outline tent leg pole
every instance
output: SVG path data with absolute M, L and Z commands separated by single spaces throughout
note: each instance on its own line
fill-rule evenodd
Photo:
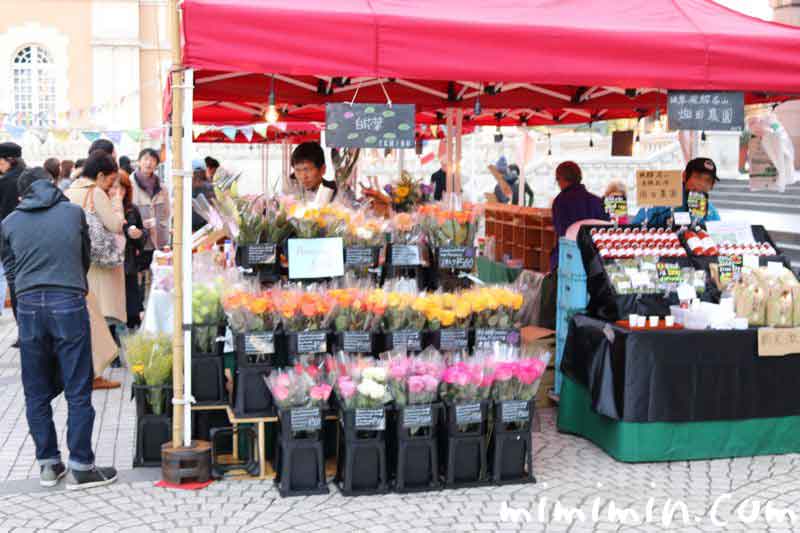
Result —
M 171 140 L 172 151 L 173 217 L 173 268 L 175 297 L 174 308 L 173 357 L 173 393 L 174 397 L 172 439 L 172 448 L 180 448 L 183 440 L 184 416 L 183 402 L 184 392 L 183 354 L 184 350 L 183 317 L 183 179 L 177 179 L 182 172 L 183 104 L 183 87 L 184 76 L 181 63 L 180 26 L 178 0 L 169 0 L 172 49 L 172 114 L 171 118 L 172 132 Z
M 456 117 L 455 150 L 455 185 L 454 190 L 460 195 L 462 192 L 462 177 L 461 172 L 462 150 L 463 120 L 464 112 L 463 108 L 458 108 Z
M 194 402 L 192 395 L 192 369 L 191 358 L 192 334 L 193 306 L 192 259 L 192 227 L 191 223 L 192 207 L 192 198 L 190 193 L 192 185 L 193 142 L 191 131 L 193 116 L 193 69 L 187 69 L 184 74 L 184 100 L 182 136 L 182 151 L 183 172 L 181 180 L 183 184 L 183 246 L 181 251 L 182 255 L 183 281 L 183 326 L 184 346 L 183 354 L 184 366 L 184 396 L 185 402 L 183 406 L 184 416 L 183 441 L 185 447 L 192 447 L 192 426 L 191 407 Z

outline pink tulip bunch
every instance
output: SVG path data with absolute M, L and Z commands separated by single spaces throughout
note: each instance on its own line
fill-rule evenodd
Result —
M 534 398 L 538 381 L 545 372 L 549 353 L 543 356 L 511 359 L 496 362 L 492 370 L 493 379 L 492 398 L 497 401 L 521 400 L 526 401 Z
M 327 404 L 333 389 L 331 385 L 326 382 L 324 374 L 316 364 L 298 364 L 284 370 L 276 370 L 264 379 L 277 406 L 282 409 L 318 407 L 324 408 Z
M 430 347 L 421 353 L 413 356 L 406 355 L 404 351 L 388 352 L 382 355 L 387 365 L 388 382 L 389 390 L 396 404 L 401 405 L 427 404 L 435 402 L 438 398 L 438 390 L 444 368 L 443 356 L 434 348 Z
M 442 377 L 443 386 L 443 398 L 452 403 L 465 403 L 488 399 L 494 377 L 491 371 L 490 359 L 475 356 L 452 362 L 445 370 Z

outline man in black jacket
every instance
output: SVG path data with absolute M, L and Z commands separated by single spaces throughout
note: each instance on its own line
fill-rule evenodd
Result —
M 114 468 L 95 468 L 91 439 L 95 413 L 91 401 L 93 370 L 89 316 L 85 297 L 88 289 L 87 274 L 90 264 L 90 239 L 85 215 L 80 206 L 72 203 L 53 183 L 45 169 L 37 167 L 24 171 L 18 181 L 18 194 L 22 199 L 17 208 L 0 225 L 0 250 L 7 280 L 16 287 L 18 298 L 18 322 L 20 334 L 22 379 L 26 405 L 26 415 L 41 471 L 40 484 L 47 487 L 54 486 L 67 474 L 58 446 L 58 438 L 52 418 L 51 403 L 63 389 L 68 407 L 67 443 L 70 451 L 68 489 L 82 489 L 114 483 L 117 474 Z
M 19 202 L 19 197 L 16 183 L 26 166 L 22 156 L 21 148 L 18 144 L 11 142 L 0 143 L 0 222 L 14 210 Z M 17 314 L 17 303 L 14 285 L 8 285 L 12 309 L 15 319 Z M 0 310 L 4 305 L 6 289 L 4 285 L 0 294 Z M 20 347 L 18 338 L 12 346 L 16 348 Z

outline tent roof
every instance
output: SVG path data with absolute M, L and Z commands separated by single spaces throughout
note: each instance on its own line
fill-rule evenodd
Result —
M 225 72 L 278 73 L 290 76 L 331 76 L 480 82 L 547 86 L 640 88 L 761 91 L 785 94 L 800 93 L 800 28 L 761 21 L 720 6 L 710 0 L 504 0 L 489 2 L 482 0 L 248 0 L 184 0 L 183 5 L 183 64 L 196 69 Z

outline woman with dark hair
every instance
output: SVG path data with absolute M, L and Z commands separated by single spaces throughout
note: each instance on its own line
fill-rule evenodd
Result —
M 61 189 L 61 184 L 63 180 L 70 180 L 71 185 L 71 175 L 74 168 L 74 162 L 71 160 L 62 160 L 60 164 L 59 176 L 57 182 L 57 186 Z
M 117 194 L 110 198 L 108 194 L 117 179 L 118 167 L 113 157 L 101 149 L 91 153 L 84 166 L 82 176 L 74 181 L 65 194 L 72 202 L 78 204 L 88 212 L 94 213 L 108 231 L 112 233 L 136 238 L 141 236 L 141 230 L 129 227 L 122 215 L 122 201 Z M 90 293 L 96 298 L 103 316 L 109 321 L 123 323 L 127 322 L 125 294 L 125 277 L 123 264 L 109 268 L 92 262 L 87 276 Z M 119 384 L 98 376 L 95 380 L 95 388 L 117 388 Z
M 131 162 L 130 158 L 127 156 L 121 156 L 119 159 L 119 163 L 120 173 L 122 173 L 129 177 L 134 173 L 134 169 Z
M 55 184 L 60 176 L 60 161 L 56 158 L 49 158 L 43 163 L 43 167 L 51 176 Z
M 142 296 L 140 290 L 138 278 L 139 267 L 139 256 L 144 253 L 144 249 L 148 234 L 144 229 L 140 212 L 133 202 L 133 187 L 129 177 L 122 169 L 115 187 L 117 194 L 122 200 L 122 207 L 125 219 L 129 229 L 126 233 L 124 266 L 125 278 L 127 325 L 127 329 L 137 329 L 141 324 L 141 313 L 144 309 Z M 130 231 L 136 229 L 142 230 L 139 232 Z

